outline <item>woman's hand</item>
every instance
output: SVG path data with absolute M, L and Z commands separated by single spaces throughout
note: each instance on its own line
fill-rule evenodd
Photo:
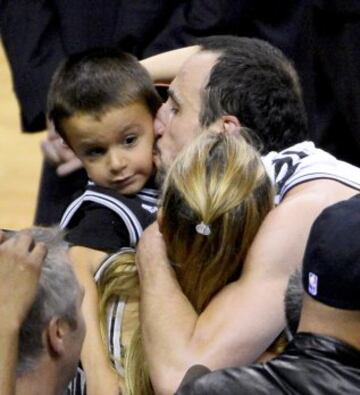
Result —
M 46 254 L 46 249 L 43 243 L 35 243 L 30 235 L 25 232 L 20 232 L 8 240 L 5 239 L 5 233 L 0 230 L 0 296 L 1 300 L 0 313 L 0 393 L 4 395 L 15 395 L 16 369 L 18 350 L 18 335 L 21 325 L 24 321 L 36 295 L 38 280 L 41 272 L 41 268 Z
M 31 306 L 36 294 L 38 281 L 41 271 L 41 267 L 47 252 L 45 245 L 41 242 L 35 243 L 31 235 L 25 231 L 20 232 L 9 239 L 5 240 L 5 233 L 0 230 L 0 299 L 2 302 L 0 305 L 0 317 L 7 317 L 1 320 L 1 326 L 9 325 L 12 329 L 20 327 L 26 316 Z

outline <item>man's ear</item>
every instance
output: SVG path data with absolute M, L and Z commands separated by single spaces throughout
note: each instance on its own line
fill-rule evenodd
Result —
M 222 121 L 222 131 L 223 131 L 232 135 L 240 135 L 241 127 L 241 126 L 240 122 L 236 116 L 232 115 L 224 115 L 221 117 Z
M 66 350 L 66 337 L 70 330 L 69 324 L 63 319 L 57 317 L 53 317 L 50 321 L 47 328 L 46 335 L 47 344 L 49 349 L 49 353 L 53 355 L 58 356 L 64 354 Z

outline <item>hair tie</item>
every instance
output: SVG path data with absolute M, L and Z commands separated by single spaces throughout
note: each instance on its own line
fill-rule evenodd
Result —
M 207 236 L 211 234 L 210 226 L 202 221 L 198 224 L 197 224 L 195 228 L 197 232 L 198 233 L 202 235 Z

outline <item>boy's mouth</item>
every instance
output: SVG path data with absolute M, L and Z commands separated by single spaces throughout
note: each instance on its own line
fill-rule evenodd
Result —
M 133 183 L 134 179 L 134 176 L 129 176 L 124 178 L 112 181 L 112 187 L 115 189 L 119 189 L 124 188 L 128 186 Z

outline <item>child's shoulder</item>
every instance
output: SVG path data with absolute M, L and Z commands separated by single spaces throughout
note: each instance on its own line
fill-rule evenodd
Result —
M 154 221 L 156 216 L 157 208 L 158 193 L 156 189 L 146 187 L 136 195 L 126 196 L 122 195 L 111 189 L 99 186 L 90 182 L 85 192 L 73 201 L 68 207 L 63 215 L 60 226 L 67 231 L 67 238 L 70 243 L 74 245 L 81 245 L 91 248 L 100 249 L 109 252 L 117 251 L 120 247 L 135 247 L 144 229 Z

